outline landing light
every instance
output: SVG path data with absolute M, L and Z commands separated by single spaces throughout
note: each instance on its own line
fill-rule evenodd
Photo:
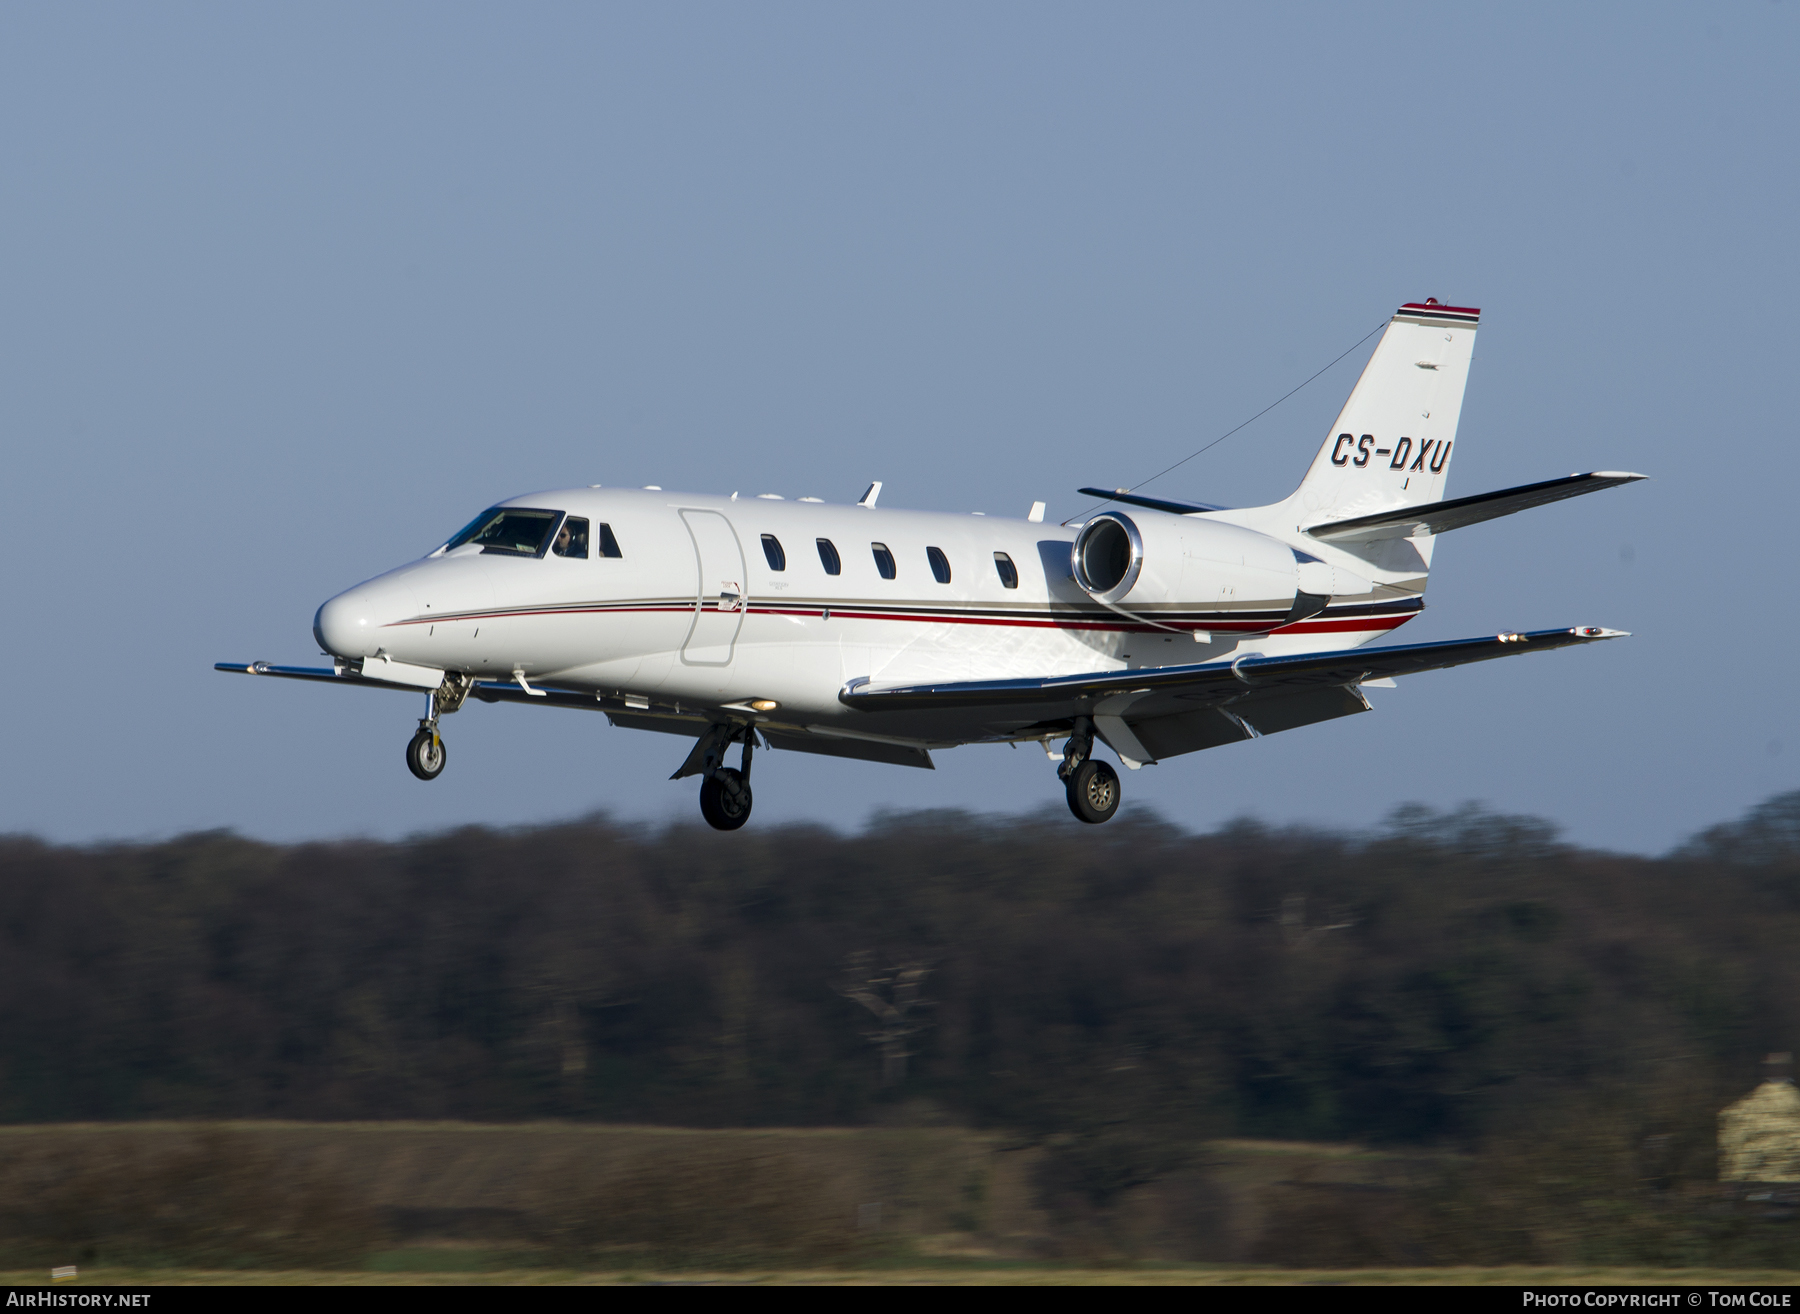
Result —
M 753 710 L 760 713 L 776 710 L 779 705 L 777 701 L 766 699 L 758 699 L 749 701 L 748 706 Z

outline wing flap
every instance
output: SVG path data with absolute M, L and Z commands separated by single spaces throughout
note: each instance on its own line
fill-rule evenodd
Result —
M 1366 698 L 1352 685 L 1334 685 L 1316 689 L 1284 689 L 1273 694 L 1255 695 L 1232 706 L 1231 711 L 1262 736 L 1371 710 Z
M 928 750 L 907 745 L 859 739 L 822 736 L 805 732 L 772 729 L 765 725 L 758 727 L 760 734 L 775 749 L 928 769 L 935 769 Z
M 1365 543 L 1383 539 L 1417 537 L 1440 533 L 1536 507 L 1644 479 L 1642 474 L 1601 470 L 1473 496 L 1401 508 L 1385 512 L 1310 526 L 1304 531 L 1313 538 L 1333 543 Z
M 1163 759 L 1254 738 L 1254 733 L 1241 719 L 1217 708 L 1202 708 L 1194 711 L 1168 714 L 1138 722 L 1134 727 L 1138 738 L 1156 758 Z
M 610 724 L 620 728 L 679 735 L 691 739 L 704 730 L 710 722 L 702 715 L 654 714 L 642 711 L 627 712 L 611 709 L 606 709 Z

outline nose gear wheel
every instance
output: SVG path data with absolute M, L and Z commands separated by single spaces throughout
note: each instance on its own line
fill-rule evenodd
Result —
M 434 729 L 420 729 L 411 739 L 406 750 L 407 766 L 414 776 L 423 781 L 431 781 L 442 773 L 447 761 L 447 749 L 442 739 Z

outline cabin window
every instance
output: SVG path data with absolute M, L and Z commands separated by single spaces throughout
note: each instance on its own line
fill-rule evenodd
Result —
M 889 580 L 896 579 L 897 569 L 894 556 L 885 544 L 877 542 L 871 544 L 872 553 L 878 570 L 882 578 Z
M 445 545 L 446 552 L 467 544 L 479 545 L 484 552 L 538 557 L 543 555 L 562 517 L 560 511 L 506 507 L 490 509 L 474 520 Z
M 598 556 L 605 558 L 622 558 L 622 553 L 618 543 L 608 523 L 601 522 L 598 526 Z
M 761 534 L 761 544 L 768 564 L 771 571 L 780 572 L 784 571 L 786 563 L 785 554 L 781 544 L 775 536 L 770 534 Z
M 820 560 L 826 574 L 837 577 L 841 572 L 841 563 L 839 555 L 831 540 L 820 538 L 816 540 Z
M 926 550 L 928 559 L 932 573 L 938 583 L 948 585 L 951 581 L 952 575 L 950 565 L 944 552 L 940 548 L 933 546 L 928 546 Z
M 1018 585 L 1018 573 L 1014 564 L 1009 555 L 1003 552 L 995 551 L 994 556 L 995 566 L 1003 586 L 1008 589 L 1016 589 Z
M 572 516 L 565 519 L 552 545 L 552 550 L 557 556 L 586 559 L 589 553 L 589 523 L 587 519 Z

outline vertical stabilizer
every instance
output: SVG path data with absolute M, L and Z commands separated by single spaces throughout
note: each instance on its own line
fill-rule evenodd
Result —
M 1480 311 L 1428 302 L 1403 305 L 1394 315 L 1303 482 L 1288 503 L 1301 527 L 1442 500 L 1445 490 Z

